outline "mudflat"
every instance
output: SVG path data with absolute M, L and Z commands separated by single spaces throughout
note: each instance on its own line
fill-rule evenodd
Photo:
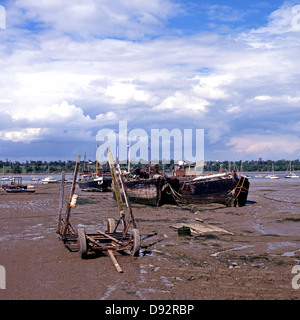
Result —
M 167 205 L 159 207 L 131 204 L 141 237 L 141 251 L 139 257 L 133 257 L 116 253 L 115 255 L 124 273 L 117 272 L 108 254 L 89 254 L 87 259 L 80 259 L 78 252 L 70 252 L 58 238 L 56 231 L 58 216 L 60 185 L 35 185 L 36 192 L 31 194 L 9 194 L 4 191 L 0 191 L 0 265 L 4 267 L 6 272 L 6 289 L 0 290 L 0 299 L 22 300 L 67 299 L 124 300 L 166 300 L 269 299 L 299 300 L 300 296 L 300 289 L 293 288 L 292 282 L 296 274 L 292 274 L 292 268 L 300 263 L 300 239 L 299 235 L 300 217 L 300 180 L 281 179 L 274 181 L 263 179 L 252 179 L 247 204 L 243 207 L 227 207 L 217 204 L 192 206 L 186 205 L 179 206 Z M 76 189 L 79 199 L 76 207 L 71 212 L 71 223 L 75 228 L 84 227 L 87 232 L 98 230 L 105 231 L 108 217 L 118 219 L 118 207 L 111 193 L 99 193 L 83 192 Z M 179 236 L 176 228 L 171 227 L 178 224 L 207 225 L 217 227 L 203 233 L 197 233 L 192 231 L 191 235 Z M 69 195 L 70 185 L 65 190 L 66 200 Z

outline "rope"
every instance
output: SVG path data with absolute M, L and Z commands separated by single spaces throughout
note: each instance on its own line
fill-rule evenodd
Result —
M 285 200 L 281 200 L 273 198 L 268 197 L 263 194 L 261 194 L 253 191 L 251 192 L 257 195 L 261 196 L 266 199 L 275 201 L 284 203 L 288 203 L 298 205 L 300 204 L 300 202 L 290 201 Z

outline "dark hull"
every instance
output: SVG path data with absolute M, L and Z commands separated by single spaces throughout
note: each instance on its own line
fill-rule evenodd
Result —
M 109 183 L 109 181 L 105 179 L 100 181 L 95 180 L 81 181 L 78 182 L 79 188 L 84 191 L 101 192 L 103 192 L 108 191 Z
M 225 177 L 221 177 L 210 179 L 210 178 L 193 181 L 194 180 L 180 180 L 180 188 L 178 192 L 180 195 L 179 200 L 180 200 L 189 204 L 220 203 L 229 206 L 244 206 L 246 203 L 248 194 L 249 186 L 249 182 L 247 178 L 243 177 L 239 179 L 235 179 L 231 176 L 227 176 Z
M 27 185 L 13 185 L 10 184 L 6 185 L 2 185 L 2 189 L 4 190 L 11 189 L 9 190 L 22 189 L 27 189 Z
M 179 185 L 178 180 L 177 182 L 172 179 L 166 179 L 162 177 L 158 177 L 160 178 L 140 179 L 125 181 L 125 185 L 126 189 L 130 202 L 134 203 L 145 204 L 155 206 L 160 206 L 164 204 L 174 204 L 176 203 L 172 195 L 171 190 L 169 184 L 173 184 L 173 186 L 178 189 Z M 176 186 L 174 186 L 175 182 Z
M 181 179 L 173 178 L 166 178 L 160 177 L 156 179 L 139 179 L 126 181 L 125 185 L 129 198 L 132 203 L 137 203 L 158 206 L 165 204 L 176 204 L 180 203 L 193 204 L 220 203 L 229 206 L 244 206 L 246 203 L 250 184 L 247 178 L 243 177 L 239 179 L 234 178 L 230 175 L 226 175 L 226 176 L 196 180 L 185 178 Z
M 11 188 L 7 188 L 5 189 L 7 193 L 33 193 L 36 191 L 33 189 L 29 189 L 15 188 L 9 189 Z

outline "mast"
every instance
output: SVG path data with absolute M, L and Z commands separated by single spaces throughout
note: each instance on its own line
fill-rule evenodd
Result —
M 130 158 L 131 154 L 130 156 L 131 144 L 131 139 L 129 138 L 128 153 L 128 174 L 130 171 Z
M 97 141 L 97 145 L 96 156 L 96 176 L 98 176 L 98 151 L 99 147 L 98 134 L 96 137 Z
M 86 170 L 86 153 L 85 151 L 84 160 L 84 167 L 83 172 L 87 171 Z

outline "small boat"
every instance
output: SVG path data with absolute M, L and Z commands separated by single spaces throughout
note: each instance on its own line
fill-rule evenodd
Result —
M 275 175 L 274 170 L 274 166 L 272 163 L 272 173 L 265 176 L 265 178 L 270 179 L 279 179 L 279 176 L 277 175 Z
M 284 177 L 287 178 L 299 178 L 299 175 L 295 174 L 294 172 L 290 172 L 289 174 Z
M 267 176 L 265 174 L 259 173 L 254 176 L 256 178 L 264 178 Z
M 95 174 L 89 173 L 82 173 L 78 182 L 79 188 L 84 191 L 101 192 L 107 191 L 109 186 L 110 186 L 110 181 L 109 179 L 102 176 L 99 176 Z
M 0 180 L 1 181 L 12 181 L 13 179 L 13 177 L 2 177 Z
M 31 187 L 34 187 L 30 185 L 26 185 L 22 183 L 22 177 L 14 177 L 12 182 L 9 184 L 4 184 L 2 185 L 2 189 L 6 191 L 8 193 L 15 193 L 28 192 L 33 193 L 36 191 Z
M 242 162 L 241 160 L 241 168 L 240 175 L 241 177 L 245 177 L 245 178 L 249 179 L 252 178 L 248 175 L 243 173 L 243 169 Z
M 295 174 L 296 173 L 292 170 L 291 161 L 290 162 L 289 169 L 289 173 L 286 174 L 285 178 L 299 178 L 299 175 Z
M 49 176 L 47 177 L 43 179 L 42 178 L 42 183 L 44 184 L 48 184 L 57 183 L 60 181 L 51 176 Z
M 265 178 L 266 175 L 265 174 L 260 172 L 259 163 L 258 165 L 258 170 L 256 174 L 255 173 L 254 178 Z
M 244 177 L 248 179 L 251 179 L 251 176 L 247 175 L 248 174 L 244 175 L 244 174 L 240 176 L 243 177 Z
M 279 179 L 279 176 L 274 174 L 269 174 L 271 175 L 268 175 L 264 178 L 271 179 Z
M 270 174 L 266 176 L 265 177 L 265 178 L 270 179 L 279 179 L 279 176 L 274 174 Z
M 21 188 L 7 188 L 6 191 L 8 193 L 35 193 L 35 189 Z

